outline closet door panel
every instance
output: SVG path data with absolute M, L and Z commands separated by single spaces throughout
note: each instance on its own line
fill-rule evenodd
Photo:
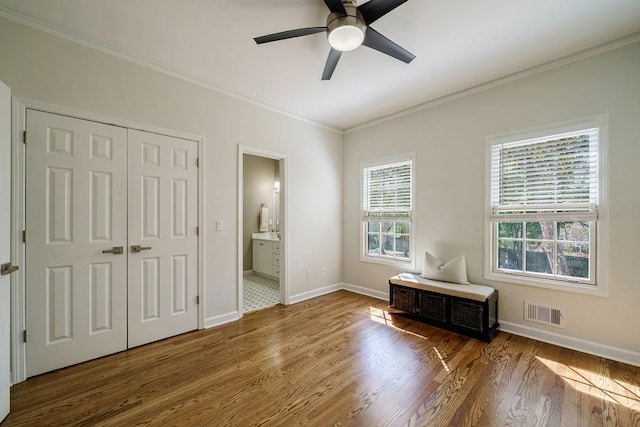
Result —
M 133 130 L 129 130 L 129 204 L 129 334 L 128 345 L 132 347 L 197 329 L 197 246 L 197 142 Z
M 127 254 L 114 252 L 113 247 L 125 247 L 127 242 L 126 211 L 127 134 L 123 128 L 28 109 L 27 114 L 26 175 L 26 272 L 27 376 L 31 376 L 127 349 Z

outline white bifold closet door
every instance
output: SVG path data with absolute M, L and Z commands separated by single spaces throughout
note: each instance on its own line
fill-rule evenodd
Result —
M 197 329 L 197 146 L 195 142 L 129 129 L 129 216 L 129 301 L 128 305 L 129 321 L 128 346 L 132 347 L 192 330 Z M 141 249 L 132 249 L 137 245 Z
M 26 271 L 27 377 L 127 349 L 127 129 L 37 111 L 27 110 L 26 179 Z
M 141 344 L 197 329 L 197 190 L 196 143 L 28 109 L 27 114 L 26 176 L 26 273 L 27 377 L 114 353 Z

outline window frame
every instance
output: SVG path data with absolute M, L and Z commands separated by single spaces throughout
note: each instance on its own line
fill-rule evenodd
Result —
M 608 115 L 604 114 L 582 119 L 524 130 L 490 136 L 486 137 L 485 164 L 485 249 L 484 278 L 490 280 L 563 291 L 603 296 L 608 296 L 609 241 L 608 188 Z M 492 146 L 552 136 L 598 127 L 598 218 L 593 221 L 584 221 L 590 223 L 590 244 L 589 265 L 590 281 L 577 278 L 550 277 L 543 274 L 530 273 L 498 269 L 498 249 L 499 243 L 498 226 L 499 222 L 492 220 L 491 190 L 492 166 Z M 537 222 L 542 220 L 527 218 L 517 219 L 511 216 L 500 222 Z M 525 234 L 522 235 L 523 249 L 527 239 Z M 555 219 L 549 218 L 548 221 L 563 222 L 560 218 Z M 554 242 L 557 242 L 557 228 L 554 232 Z
M 415 221 L 415 183 L 416 165 L 415 152 L 412 152 L 388 157 L 362 161 L 359 170 L 360 192 L 359 204 L 360 238 L 360 261 L 364 262 L 396 266 L 405 269 L 415 269 L 416 260 L 415 253 L 416 228 Z M 405 218 L 399 218 L 380 222 L 409 222 L 409 259 L 405 260 L 379 255 L 372 255 L 368 253 L 368 248 L 367 241 L 368 233 L 367 224 L 372 221 L 365 218 L 364 209 L 364 187 L 363 176 L 365 168 L 377 167 L 399 163 L 408 161 L 411 161 L 411 189 L 410 193 L 411 201 L 411 208 L 409 216 Z

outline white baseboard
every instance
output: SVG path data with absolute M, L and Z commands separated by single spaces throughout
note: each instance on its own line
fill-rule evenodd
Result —
M 389 300 L 389 296 L 388 292 L 383 292 L 370 289 L 350 284 L 346 283 L 341 283 L 343 289 L 352 292 L 379 299 L 384 300 Z
M 243 271 L 243 276 L 245 276 L 253 274 L 253 270 L 247 270 Z
M 499 320 L 500 326 L 500 330 L 506 332 L 525 337 L 548 343 L 594 355 L 640 367 L 640 353 L 635 352 L 599 343 L 568 336 L 513 323 Z
M 206 329 L 217 326 L 234 321 L 239 320 L 241 317 L 239 311 L 234 311 L 228 313 L 207 318 L 205 320 L 204 328 Z
M 344 289 L 342 283 L 336 284 L 321 288 L 299 294 L 290 296 L 289 299 L 289 304 L 293 304 L 307 300 L 313 298 L 324 295 Z

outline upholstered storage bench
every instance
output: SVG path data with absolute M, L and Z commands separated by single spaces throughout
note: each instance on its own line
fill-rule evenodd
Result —
M 491 287 L 471 284 L 467 285 L 456 284 L 426 279 L 417 274 L 407 273 L 402 273 L 389 279 L 390 291 L 390 307 L 409 314 L 424 322 L 489 342 L 496 335 L 499 328 L 498 319 L 498 292 Z

